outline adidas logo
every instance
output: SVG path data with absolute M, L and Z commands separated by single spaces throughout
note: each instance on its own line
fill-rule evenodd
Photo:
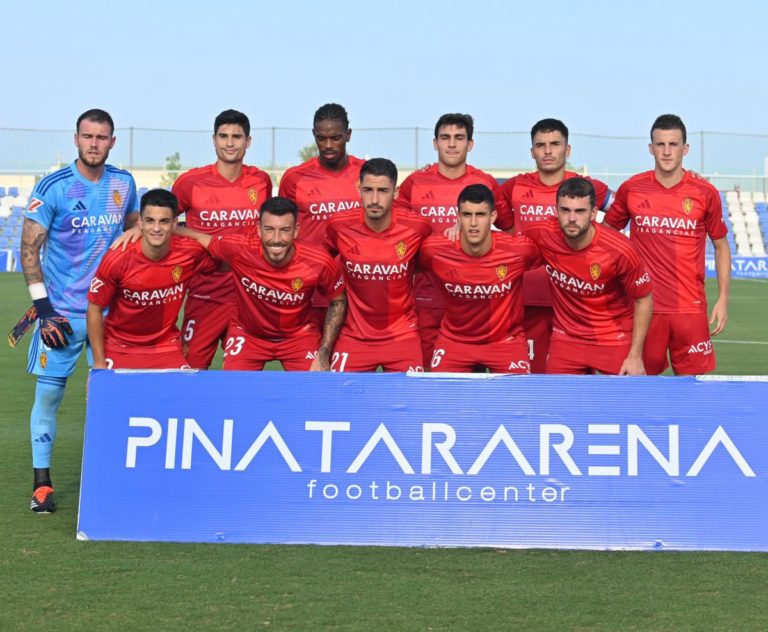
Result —
M 316 352 L 310 352 L 312 351 L 306 353 L 305 359 L 310 360 L 314 360 L 316 357 Z
M 82 201 L 83 200 L 78 200 L 76 204 L 74 205 L 73 210 L 78 211 L 87 211 L 87 209 L 85 205 Z
M 316 197 L 321 195 L 322 193 L 317 187 L 313 187 L 308 193 L 308 196 L 312 197 Z
M 525 200 L 532 199 L 534 196 L 533 190 L 529 189 L 530 190 L 527 190 L 525 194 L 522 195 L 522 199 L 527 199 Z
M 644 199 L 638 206 L 638 208 L 646 210 L 650 210 L 651 206 L 648 200 Z
M 427 200 L 435 200 L 435 196 L 433 191 L 431 190 L 424 195 L 423 195 L 421 199 L 422 201 Z
M 35 443 L 47 443 L 52 442 L 52 440 L 49 434 L 45 433 L 34 440 Z

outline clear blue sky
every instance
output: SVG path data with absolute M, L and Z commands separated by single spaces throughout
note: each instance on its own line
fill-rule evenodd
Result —
M 208 129 L 218 111 L 230 107 L 246 111 L 254 126 L 309 127 L 316 106 L 333 100 L 348 109 L 352 127 L 431 127 L 439 115 L 450 110 L 473 113 L 478 131 L 524 130 L 543 116 L 561 117 L 575 133 L 645 135 L 657 113 L 680 113 L 690 129 L 768 134 L 768 80 L 766 76 L 768 8 L 759 2 L 564 2 L 402 1 L 312 2 L 209 2 L 153 1 L 52 3 L 7 2 L 1 11 L 3 64 L 0 76 L 0 127 L 71 129 L 78 113 L 94 105 L 111 111 L 118 127 Z

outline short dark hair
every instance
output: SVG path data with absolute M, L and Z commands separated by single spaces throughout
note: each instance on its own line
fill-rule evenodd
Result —
M 264 201 L 259 210 L 259 217 L 260 223 L 264 213 L 269 213 L 278 216 L 283 216 L 289 214 L 291 214 L 296 221 L 298 217 L 298 210 L 296 204 L 291 200 L 285 197 L 275 196 Z
M 465 187 L 459 194 L 457 205 L 460 207 L 463 202 L 468 202 L 476 204 L 487 203 L 492 212 L 495 208 L 495 202 L 493 193 L 490 188 L 482 184 L 473 184 Z
M 85 120 L 98 123 L 106 123 L 110 126 L 112 134 L 114 134 L 114 123 L 112 118 L 109 113 L 101 109 L 89 109 L 78 117 L 76 124 L 76 131 L 79 132 L 79 128 L 82 121 Z
M 679 116 L 672 114 L 664 114 L 657 117 L 652 126 L 650 135 L 653 142 L 653 132 L 656 130 L 680 130 L 682 134 L 684 144 L 687 143 L 687 133 L 686 128 L 682 120 Z
M 474 124 L 473 118 L 470 114 L 452 113 L 448 113 L 441 116 L 436 123 L 434 133 L 435 139 L 437 139 L 441 128 L 449 126 L 455 126 L 466 130 L 468 140 L 472 140 L 473 136 Z
M 594 208 L 596 203 L 596 196 L 594 187 L 591 181 L 582 177 L 572 177 L 564 180 L 558 188 L 556 197 L 558 199 L 562 197 L 573 198 L 580 198 L 589 197 L 591 208 Z
M 397 183 L 398 173 L 396 165 L 390 160 L 386 158 L 373 158 L 366 161 L 362 166 L 360 170 L 360 181 L 362 181 L 365 175 L 380 176 L 387 176 L 395 184 Z
M 216 134 L 221 126 L 230 124 L 240 126 L 243 130 L 246 137 L 250 136 L 250 123 L 248 117 L 243 113 L 233 109 L 229 109 L 222 112 L 215 118 L 214 125 L 214 134 Z
M 348 115 L 344 107 L 335 103 L 328 103 L 318 108 L 314 115 L 313 126 L 314 126 L 323 121 L 328 120 L 336 120 L 342 123 L 345 130 L 349 130 L 349 124 Z
M 545 118 L 535 123 L 531 129 L 531 140 L 533 143 L 534 136 L 539 133 L 560 132 L 567 142 L 569 135 L 569 131 L 566 125 L 560 120 L 552 118 Z
M 149 190 L 142 195 L 140 202 L 140 215 L 143 215 L 146 206 L 156 206 L 170 208 L 173 212 L 174 217 L 178 217 L 178 201 L 175 194 L 165 189 L 158 188 Z

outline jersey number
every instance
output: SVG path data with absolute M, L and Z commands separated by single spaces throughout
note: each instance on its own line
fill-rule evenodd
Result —
M 334 352 L 332 356 L 331 371 L 344 372 L 345 368 L 348 358 L 348 353 L 344 352 L 340 353 Z M 337 363 L 339 363 L 338 369 L 337 367 Z
M 527 340 L 528 346 L 528 350 L 529 360 L 533 361 L 534 357 L 534 341 L 533 339 L 529 339 Z
M 228 338 L 225 344 L 225 350 L 224 355 L 225 357 L 238 355 L 242 350 L 245 341 L 245 337 L 240 336 Z
M 184 333 L 184 342 L 188 342 L 192 340 L 194 333 L 194 327 L 196 320 L 192 319 L 187 322 L 187 324 Z
M 445 354 L 445 349 L 434 349 L 433 356 L 431 362 L 431 368 L 437 368 L 441 362 L 442 359 Z

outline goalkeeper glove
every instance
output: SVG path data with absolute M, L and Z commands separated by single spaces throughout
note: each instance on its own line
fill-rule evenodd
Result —
M 53 308 L 48 297 L 44 297 L 33 301 L 35 307 L 38 315 L 41 338 L 44 344 L 49 347 L 55 349 L 66 347 L 69 343 L 67 335 L 73 335 L 73 330 L 67 318 L 57 313 Z

